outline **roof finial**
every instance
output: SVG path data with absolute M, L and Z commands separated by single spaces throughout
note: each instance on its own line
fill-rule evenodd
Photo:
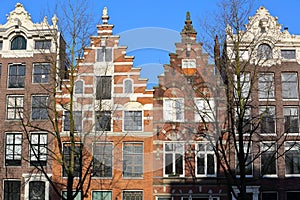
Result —
M 196 36 L 197 33 L 193 27 L 192 22 L 190 18 L 190 12 L 188 12 L 190 11 L 186 12 L 186 17 L 185 24 L 184 28 L 183 28 L 181 33 L 187 35 L 192 36 Z
M 190 13 L 191 12 L 187 11 L 186 16 L 186 20 L 190 20 Z
M 102 13 L 102 22 L 103 24 L 107 24 L 108 23 L 108 19 L 109 19 L 107 7 L 104 7 Z

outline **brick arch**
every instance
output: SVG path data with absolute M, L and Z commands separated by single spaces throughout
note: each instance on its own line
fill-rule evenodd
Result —
M 184 93 L 178 88 L 170 88 L 165 91 L 163 96 L 165 97 L 172 98 L 184 98 Z

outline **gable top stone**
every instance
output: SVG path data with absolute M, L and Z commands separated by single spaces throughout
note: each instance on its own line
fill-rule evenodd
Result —
M 39 29 L 40 30 L 57 28 L 57 22 L 58 20 L 55 14 L 52 19 L 52 25 L 50 26 L 48 22 L 46 15 L 41 23 L 33 23 L 30 15 L 25 9 L 23 5 L 21 3 L 17 3 L 14 10 L 10 12 L 7 16 L 7 21 L 6 23 L 2 25 L 0 23 L 0 28 L 5 29 L 7 29 L 13 26 L 24 27 L 26 27 L 27 30 L 35 30 Z

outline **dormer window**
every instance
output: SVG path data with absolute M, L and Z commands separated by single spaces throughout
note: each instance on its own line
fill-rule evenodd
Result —
M 264 44 L 260 44 L 258 47 L 257 51 L 258 59 L 262 59 L 266 60 L 267 59 L 271 59 L 272 57 L 272 47 L 271 49 L 270 45 L 263 43 Z
M 18 36 L 17 36 L 12 40 L 11 45 L 11 50 L 25 50 L 26 48 L 27 41 L 26 41 L 25 37 L 24 37 L 20 35 Z

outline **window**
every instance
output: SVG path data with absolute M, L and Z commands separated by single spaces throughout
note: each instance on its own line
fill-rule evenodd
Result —
M 75 87 L 74 85 L 75 89 L 75 94 L 83 94 L 83 81 L 81 80 L 77 80 L 75 83 Z
M 123 191 L 123 198 L 121 199 L 126 200 L 143 200 L 143 191 Z
M 21 181 L 15 180 L 4 180 L 4 200 L 20 200 L 21 188 Z
M 14 64 L 9 66 L 9 71 L 8 84 L 8 88 L 24 88 L 25 84 L 25 73 L 26 69 L 25 65 L 19 64 Z
M 285 107 L 283 108 L 284 118 L 284 129 L 285 133 L 298 133 L 299 131 L 299 122 L 298 111 L 298 107 Z
M 3 46 L 3 41 L 0 41 L 0 50 L 2 50 Z
M 110 131 L 111 129 L 111 112 L 109 111 L 96 111 L 96 126 L 95 124 L 96 131 Z
M 251 176 L 253 171 L 252 162 L 253 162 L 252 155 L 252 149 L 251 144 L 250 144 L 246 142 L 247 143 L 244 143 L 243 147 L 244 151 L 244 155 L 245 163 L 244 161 L 245 169 L 246 176 Z M 240 167 L 239 160 L 237 156 L 237 153 L 236 155 L 236 173 L 239 177 L 240 173 Z
M 269 45 L 264 43 L 265 44 L 260 44 L 258 47 L 257 51 L 258 59 L 262 60 L 261 59 L 267 60 L 265 59 L 271 59 L 272 57 L 272 49 Z
M 261 200 L 277 200 L 277 192 L 262 192 L 261 195 Z
M 124 131 L 142 131 L 142 111 L 124 111 Z
M 33 83 L 49 83 L 50 77 L 50 64 L 48 63 L 41 63 L 37 64 L 34 64 L 33 67 Z
M 126 79 L 124 82 L 124 92 L 125 94 L 129 94 L 133 93 L 133 81 L 130 79 Z
M 32 133 L 30 143 L 31 141 L 30 152 L 30 165 L 35 166 L 46 166 L 47 160 L 47 134 L 39 133 Z
M 110 76 L 98 76 L 97 79 L 96 97 L 97 100 L 110 99 L 111 99 L 111 93 L 112 77 Z
M 298 99 L 298 86 L 297 73 L 283 73 L 281 74 L 282 88 L 282 98 L 285 99 Z
M 274 74 L 272 73 L 266 73 L 262 74 L 259 74 L 258 83 L 258 95 L 259 99 L 274 99 L 275 96 L 274 91 Z
M 51 47 L 51 40 L 35 40 L 35 49 L 50 49 Z
M 281 57 L 284 59 L 296 59 L 296 50 L 286 50 L 282 49 L 281 52 Z
M 259 110 L 260 114 L 260 132 L 263 133 L 275 133 L 275 107 L 273 106 L 260 106 Z
M 164 120 L 167 121 L 172 121 L 177 122 L 175 121 L 182 122 L 184 121 L 184 100 L 183 98 L 179 98 L 175 99 L 176 98 L 172 98 L 170 99 L 165 99 L 163 100 L 164 114 Z
M 286 197 L 287 195 L 286 200 L 293 200 L 300 199 L 300 192 L 299 191 L 296 191 L 292 192 L 286 192 Z
M 73 111 L 74 130 L 80 132 L 82 132 L 82 111 Z M 70 113 L 69 111 L 65 111 L 64 118 L 64 131 L 70 131 Z
M 112 48 L 108 48 L 102 47 L 101 49 L 97 49 L 97 62 L 112 62 Z
M 286 142 L 284 143 L 285 149 L 285 158 L 286 174 L 300 174 L 300 143 L 298 142 Z
M 45 200 L 45 182 L 41 181 L 30 181 L 29 184 L 29 199 L 32 200 Z
M 196 166 L 196 171 L 197 175 L 204 176 L 215 176 L 216 174 L 216 164 L 215 155 L 212 144 L 210 143 L 198 143 L 200 144 L 196 144 L 196 161 L 197 165 Z
M 32 120 L 43 120 L 48 119 L 48 110 L 47 112 L 49 101 L 49 97 L 47 96 L 32 96 L 32 103 L 31 107 L 32 111 L 31 116 Z
M 81 197 L 81 192 L 79 191 L 75 197 L 74 196 L 76 193 L 77 192 L 73 192 L 73 196 L 75 198 L 72 198 L 72 200 L 82 200 Z M 67 191 L 63 191 L 62 194 L 62 195 L 66 200 L 67 198 Z
M 194 59 L 182 59 L 182 68 L 196 68 L 196 60 Z
M 92 200 L 112 200 L 112 192 L 110 191 L 93 191 L 92 194 Z
M 165 175 L 169 175 L 170 177 L 174 175 L 175 176 L 183 176 L 184 174 L 183 165 L 184 167 L 184 158 L 183 160 L 184 152 L 184 143 L 174 142 L 169 142 L 164 144 L 164 173 Z
M 264 175 L 276 175 L 276 144 L 272 143 L 268 142 L 270 143 L 265 142 L 267 143 L 262 143 L 261 152 L 261 174 Z
M 250 98 L 250 73 L 248 73 L 244 72 L 246 73 L 241 73 L 239 78 L 236 74 L 234 77 L 234 90 L 235 98 L 244 99 Z
M 22 154 L 22 134 L 20 133 L 7 133 L 6 135 L 6 139 L 5 156 L 5 165 L 8 166 L 21 166 Z
M 19 35 L 19 36 L 14 37 L 14 38 L 11 43 L 11 50 L 25 50 L 26 48 L 27 41 L 26 41 L 25 37 Z
M 138 143 L 124 142 L 123 145 L 123 177 L 142 177 L 143 175 L 143 166 L 144 162 L 143 157 L 144 152 L 143 147 L 143 143 Z
M 81 175 L 81 166 L 82 153 L 82 149 L 81 145 L 77 144 L 74 149 L 74 177 L 80 177 Z M 64 144 L 63 151 L 64 162 L 65 164 L 63 167 L 63 177 L 67 177 L 68 171 L 69 171 L 68 169 L 70 161 L 71 156 L 70 158 L 72 151 L 71 153 L 71 148 L 70 144 Z
M 23 118 L 24 102 L 24 96 L 20 96 L 8 95 L 7 98 L 7 114 L 6 118 L 9 120 L 14 120 L 21 119 Z
M 249 134 L 252 129 L 252 122 L 251 111 L 251 107 L 249 106 L 247 106 L 243 108 L 236 108 L 235 112 L 236 116 L 235 126 L 236 130 L 236 134 L 242 134 L 237 131 L 239 131 L 238 129 L 241 124 L 239 123 L 242 123 L 242 133 L 245 134 Z
M 214 113 L 215 109 L 214 100 L 212 99 L 195 99 L 195 106 L 196 104 L 195 113 L 195 121 L 213 122 L 215 118 L 214 117 Z
M 110 143 L 94 143 L 93 146 L 93 176 L 98 177 L 112 177 L 112 170 L 113 152 L 112 154 L 113 149 L 113 145 Z

